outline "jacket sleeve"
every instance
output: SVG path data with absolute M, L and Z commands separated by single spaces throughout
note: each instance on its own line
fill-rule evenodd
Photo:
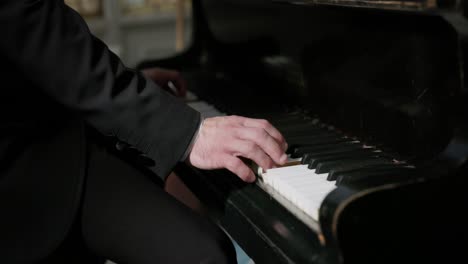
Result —
M 107 46 L 92 35 L 80 15 L 64 4 L 63 0 L 1 0 L 0 5 L 0 29 L 4 37 L 0 42 L 0 58 L 18 71 L 44 93 L 65 107 L 75 112 L 104 135 L 114 135 L 120 140 L 133 146 L 154 160 L 154 171 L 164 180 L 174 165 L 180 160 L 198 127 L 200 120 L 199 113 L 193 110 L 181 101 L 168 94 L 138 72 L 125 67 L 117 56 L 108 50 Z

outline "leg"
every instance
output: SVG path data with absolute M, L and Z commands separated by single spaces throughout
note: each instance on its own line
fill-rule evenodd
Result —
M 82 226 L 84 239 L 87 246 L 97 254 L 108 258 L 118 263 L 140 264 L 153 263 L 235 263 L 235 252 L 232 244 L 228 237 L 217 227 L 182 204 L 169 195 L 160 187 L 153 183 L 149 177 L 112 155 L 102 148 L 92 146 L 90 153 L 82 214 Z
M 167 193 L 168 193 L 187 206 L 202 215 L 207 215 L 206 209 L 204 208 L 202 203 L 198 199 L 190 190 L 179 177 L 178 175 L 172 172 L 166 180 L 164 188 Z

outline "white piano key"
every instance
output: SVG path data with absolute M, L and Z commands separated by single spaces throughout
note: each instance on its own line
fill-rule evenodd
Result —
M 198 98 L 195 94 L 190 91 L 187 91 L 186 95 L 185 100 L 189 102 L 191 101 L 195 101 L 199 99 Z
M 200 108 L 202 109 L 206 107 L 212 107 L 207 102 L 203 101 L 197 101 L 193 102 L 189 102 L 186 104 L 194 108 Z
M 217 109 L 213 106 L 205 102 L 197 101 L 195 102 L 191 102 L 187 103 L 187 105 L 200 112 L 202 112 L 211 110 L 215 110 Z
M 205 102 L 201 101 L 198 101 L 194 102 L 190 102 L 186 104 L 188 105 L 199 112 L 202 116 L 204 118 L 208 118 L 220 116 L 225 116 L 226 114 L 221 112 L 213 106 Z
M 278 175 L 291 174 L 289 175 L 297 174 L 301 172 L 308 172 L 306 171 L 310 169 L 307 168 L 307 165 L 304 165 L 300 164 L 302 165 L 297 165 L 293 166 L 283 167 L 268 169 L 265 174 L 271 176 Z
M 297 204 L 300 208 L 309 202 L 309 197 L 313 196 L 317 200 L 322 201 L 324 196 L 330 191 L 330 186 L 328 183 L 324 183 L 322 179 L 316 178 L 312 175 L 307 175 L 304 179 L 302 176 L 300 180 L 291 180 L 283 183 L 289 186 L 289 188 L 293 190 L 292 201 Z
M 318 179 L 313 179 L 313 176 L 309 175 L 308 174 L 306 178 L 301 177 L 301 179 L 300 180 L 292 181 L 288 181 L 286 184 L 290 185 L 295 191 L 295 196 L 298 197 L 297 199 L 306 197 L 309 193 L 314 193 L 322 189 L 324 189 L 323 187 L 323 183 Z
M 331 192 L 335 187 L 334 182 L 327 180 L 328 173 L 320 174 L 316 174 L 314 170 L 307 169 L 307 165 L 294 165 L 296 166 L 282 167 L 267 170 L 263 175 L 264 181 L 280 194 L 312 218 L 318 221 L 318 214 L 320 206 L 327 194 Z
M 331 190 L 335 188 L 336 188 L 335 183 L 335 182 L 325 180 L 327 175 L 313 175 L 309 181 L 309 184 L 303 184 L 296 187 L 298 191 L 298 192 L 305 193 L 306 195 L 310 194 L 321 193 L 327 193 Z M 310 184 L 313 184 L 314 184 L 312 188 L 308 188 Z M 290 184 L 295 184 L 294 182 Z
M 218 111 L 203 111 L 205 112 L 201 112 L 201 114 L 204 118 L 208 118 L 220 116 L 224 116 L 227 114 L 224 114 Z

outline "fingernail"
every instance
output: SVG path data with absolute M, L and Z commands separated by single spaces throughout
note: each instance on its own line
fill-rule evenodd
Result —
M 287 161 L 287 155 L 285 154 L 283 154 L 280 159 L 280 163 L 283 164 Z

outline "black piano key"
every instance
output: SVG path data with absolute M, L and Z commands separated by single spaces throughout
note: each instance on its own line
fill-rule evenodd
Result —
M 303 115 L 301 114 L 288 114 L 290 115 L 286 115 L 274 117 L 269 118 L 268 120 L 273 124 L 282 125 L 280 124 L 287 125 L 294 125 L 306 123 L 319 123 L 317 120 Z
M 312 119 L 311 117 L 304 115 L 305 114 L 299 111 L 295 111 L 293 112 L 283 112 L 279 113 L 269 114 L 268 113 L 264 115 L 264 118 L 266 118 L 269 120 L 277 122 L 286 121 L 297 119 Z
M 287 151 L 288 154 L 293 154 L 293 152 L 295 156 L 299 156 L 312 151 L 316 149 L 321 149 L 319 148 L 325 149 L 325 144 L 326 145 L 337 144 L 345 143 L 344 144 L 352 142 L 353 141 L 347 138 L 337 138 L 331 137 L 329 138 L 317 138 L 301 144 L 297 143 L 292 144 L 288 141 L 289 147 Z M 320 147 L 320 146 L 324 146 L 324 147 Z
M 345 135 L 335 130 L 326 128 L 318 127 L 310 127 L 308 128 L 301 129 L 293 130 L 295 129 L 287 130 L 283 130 L 281 131 L 283 135 L 287 138 L 299 137 L 304 136 L 314 136 L 329 135 L 333 135 L 341 137 Z
M 329 130 L 322 128 L 312 127 L 307 129 L 299 130 L 294 130 L 288 131 L 280 130 L 284 137 L 287 139 L 295 137 L 307 136 L 320 135 L 334 135 L 339 136 L 341 135 L 337 132 L 333 130 Z
M 407 165 L 408 164 L 400 163 L 402 164 L 395 163 L 392 163 L 388 164 L 384 164 L 361 168 L 353 168 L 346 170 L 333 169 L 329 172 L 327 180 L 332 181 L 333 181 L 339 178 L 339 177 L 343 177 L 351 173 L 371 173 L 377 171 L 388 171 L 393 169 L 408 168 L 412 168 Z
M 280 126 L 294 126 L 307 124 L 314 125 L 320 124 L 316 120 L 311 118 L 300 115 L 296 115 L 294 116 L 290 115 L 290 116 L 279 118 L 274 118 L 270 119 L 270 123 Z
M 348 146 L 337 146 L 334 148 L 329 148 L 331 147 L 324 145 L 320 145 L 316 147 L 318 148 L 311 148 L 310 144 L 309 146 L 295 148 L 288 153 L 289 155 L 290 153 L 291 158 L 302 158 L 304 161 L 303 165 L 304 164 L 309 164 L 309 160 L 312 158 L 323 155 L 327 155 L 339 153 L 347 151 L 356 150 L 360 149 L 361 147 L 360 146 L 356 144 L 356 145 L 349 144 Z
M 286 138 L 286 141 L 291 145 L 307 144 L 308 143 L 320 142 L 326 140 L 338 140 L 344 137 L 340 135 L 337 135 L 339 136 L 332 134 L 319 134 L 315 135 L 311 135 L 303 136 L 296 137 Z
M 347 167 L 355 168 L 352 166 L 360 166 L 357 164 L 372 163 L 371 165 L 365 165 L 368 166 L 377 166 L 382 164 L 378 162 L 379 159 L 382 163 L 383 162 L 388 160 L 386 159 L 381 160 L 381 158 L 377 156 L 364 156 L 360 157 L 356 156 L 354 157 L 350 156 L 348 157 L 344 157 L 340 159 L 334 159 L 329 161 L 325 161 L 317 162 L 316 165 L 315 170 L 316 168 L 317 173 L 330 173 L 330 172 L 333 168 L 344 167 L 349 168 Z M 363 167 L 365 166 L 361 166 L 359 168 Z
M 285 134 L 286 134 L 292 131 L 300 131 L 310 129 L 314 129 L 314 128 L 323 130 L 323 128 L 319 126 L 317 126 L 317 124 L 313 122 L 300 122 L 302 123 L 290 124 L 284 124 L 276 125 L 275 127 L 281 132 Z
M 295 148 L 291 153 L 292 156 L 302 157 L 302 164 L 310 164 L 311 160 L 320 156 L 330 155 L 343 152 L 350 151 L 354 151 L 362 149 L 362 145 L 354 142 L 346 141 L 344 142 L 337 142 L 325 143 L 313 145 L 308 145 L 301 147 Z
M 316 169 L 317 165 L 322 162 L 324 162 L 339 161 L 344 159 L 347 158 L 357 157 L 358 154 L 363 151 L 361 148 L 348 148 L 350 149 L 332 150 L 317 154 L 311 154 L 309 153 L 303 156 L 307 159 L 305 161 L 308 166 L 309 169 Z
M 297 156 L 300 153 L 307 153 L 306 149 L 308 148 L 317 149 L 321 145 L 337 144 L 353 142 L 353 140 L 348 138 L 340 137 L 342 138 L 334 137 L 318 137 L 316 138 L 310 139 L 309 141 L 305 142 L 295 142 L 287 141 L 289 145 L 288 152 L 288 154 L 292 153 L 296 153 Z
M 322 130 L 317 130 L 319 131 L 310 131 L 306 134 L 298 134 L 294 135 L 282 134 L 284 135 L 286 140 L 292 142 L 306 142 L 310 140 L 314 140 L 316 138 L 322 138 L 335 137 L 340 138 L 338 137 L 343 137 L 343 135 L 335 133 L 329 133 Z
M 387 159 L 381 158 L 376 158 L 372 159 L 363 159 L 365 160 L 359 159 L 353 160 L 326 162 L 321 163 L 317 165 L 315 173 L 319 174 L 326 173 L 331 172 L 329 171 L 333 169 L 338 170 L 347 170 L 374 166 L 382 164 L 391 164 L 391 161 Z
M 354 143 L 350 141 L 346 141 L 344 142 L 337 142 L 327 143 L 315 145 L 310 145 L 302 147 L 297 148 L 292 151 L 293 154 L 297 156 L 303 157 L 303 160 L 310 160 L 311 158 L 315 158 L 320 156 L 329 155 L 345 152 L 360 150 L 366 150 L 360 144 Z
M 308 162 L 308 169 L 316 169 L 319 164 L 327 162 L 331 163 L 333 162 L 340 163 L 344 163 L 348 160 L 354 161 L 359 160 L 368 160 L 373 158 L 380 157 L 381 152 L 372 151 L 368 149 L 359 149 L 345 151 L 327 154 L 323 155 L 319 155 L 315 157 L 311 157 Z
M 367 176 L 371 176 L 377 173 L 386 172 L 396 169 L 400 168 L 399 167 L 392 164 L 385 164 L 381 165 L 376 165 L 367 167 L 355 168 L 349 170 L 339 171 L 330 171 L 327 178 L 328 181 L 340 181 L 344 180 L 341 178 L 351 176 L 358 175 L 361 177 Z
M 393 168 L 385 168 L 387 169 L 379 168 L 374 168 L 373 170 L 359 171 L 349 172 L 342 174 L 336 178 L 336 185 L 338 186 L 343 184 L 347 184 L 355 182 L 362 181 L 368 183 L 375 182 L 373 183 L 380 182 L 387 182 L 398 177 L 405 177 L 409 175 L 413 175 L 415 171 L 413 168 L 403 167 L 397 167 Z
M 291 118 L 286 118 L 278 120 L 272 119 L 267 119 L 271 124 L 280 129 L 286 128 L 289 126 L 295 126 L 299 124 L 310 123 L 311 123 L 311 120 L 309 119 L 305 119 L 302 117 L 289 117 Z

